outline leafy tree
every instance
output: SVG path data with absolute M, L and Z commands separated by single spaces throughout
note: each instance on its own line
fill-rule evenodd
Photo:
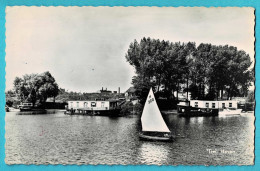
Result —
M 197 48 L 194 42 L 183 43 L 177 42 L 173 43 L 168 41 L 148 38 L 140 39 L 140 43 L 135 40 L 130 45 L 125 57 L 128 62 L 135 68 L 136 76 L 133 77 L 132 82 L 136 90 L 136 94 L 143 105 L 150 88 L 153 87 L 156 96 L 168 99 L 168 100 L 175 99 L 174 94 L 175 90 L 177 93 L 177 101 L 178 99 L 178 92 L 183 85 L 186 85 L 185 92 L 191 92 L 191 97 L 194 99 L 209 99 L 211 100 L 221 98 L 222 100 L 225 92 L 228 100 L 241 94 L 246 95 L 249 87 L 254 78 L 253 70 L 248 69 L 251 65 L 250 56 L 241 50 L 239 52 L 236 47 L 226 45 L 224 46 L 218 46 L 210 44 L 201 43 Z
M 27 74 L 22 77 L 23 78 L 16 77 L 14 81 L 14 90 L 18 97 L 20 101 L 25 102 L 32 102 L 34 106 L 37 100 L 41 103 L 44 103 L 47 99 L 49 97 L 54 97 L 54 98 L 58 95 L 59 89 L 57 84 L 55 80 L 49 72 L 48 71 L 41 74 Z
M 46 101 L 48 97 L 53 97 L 55 100 L 55 98 L 58 94 L 59 93 L 59 89 L 57 83 L 56 84 L 55 80 L 49 72 L 42 73 L 44 74 L 39 75 L 37 82 L 40 86 L 41 85 L 38 90 L 38 92 L 40 99 L 41 102 L 45 102 Z
M 218 98 L 220 93 L 221 99 L 223 99 L 223 91 L 227 92 L 226 95 L 228 100 L 235 96 L 239 95 L 239 90 L 242 89 L 244 94 L 248 91 L 248 87 L 250 86 L 253 79 L 252 71 L 248 69 L 250 67 L 251 63 L 249 55 L 242 51 L 238 51 L 236 47 L 226 45 L 224 46 L 217 46 L 209 44 L 200 44 L 197 48 L 196 54 L 194 58 L 193 66 L 195 67 L 193 74 L 193 89 L 192 95 L 197 94 L 197 99 L 208 99 L 212 100 Z

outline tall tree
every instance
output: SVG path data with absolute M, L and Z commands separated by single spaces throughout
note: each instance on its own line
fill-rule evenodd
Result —
M 22 77 L 23 78 L 16 77 L 14 81 L 14 90 L 18 97 L 21 102 L 32 102 L 34 106 L 37 100 L 42 103 L 46 101 L 48 97 L 56 97 L 58 94 L 59 90 L 58 85 L 55 80 L 49 72 L 48 71 L 41 74 L 27 74 Z
M 197 48 L 195 43 L 191 42 L 186 43 L 163 41 L 165 40 L 151 39 L 150 37 L 141 39 L 139 44 L 135 39 L 130 45 L 125 57 L 128 62 L 135 68 L 136 76 L 133 77 L 132 82 L 136 90 L 136 94 L 143 103 L 145 99 L 150 87 L 153 87 L 155 91 L 155 95 L 158 95 L 169 100 L 175 99 L 174 94 L 175 90 L 177 93 L 177 101 L 178 99 L 178 90 L 185 85 L 188 98 L 188 92 L 191 92 L 191 97 L 194 99 L 208 99 L 212 100 L 220 97 L 222 100 L 225 92 L 228 99 L 241 94 L 246 94 L 250 85 L 254 77 L 251 69 L 249 70 L 251 63 L 249 55 L 242 51 L 238 51 L 236 47 L 226 45 L 224 46 L 218 46 L 207 43 L 201 43 Z

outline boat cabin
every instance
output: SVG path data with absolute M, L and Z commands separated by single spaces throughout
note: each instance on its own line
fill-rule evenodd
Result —
M 231 100 L 213 101 L 207 100 L 191 100 L 189 101 L 181 102 L 177 105 L 177 109 L 178 113 L 179 113 L 186 116 L 214 116 L 218 115 L 219 111 L 223 111 L 223 109 L 231 109 L 233 110 L 238 108 L 238 102 L 234 100 L 233 101 Z
M 219 101 L 215 101 L 199 100 L 190 100 L 190 106 L 192 107 L 199 108 L 203 108 L 218 109 L 233 108 L 237 109 L 238 106 L 238 102 L 236 101 L 229 100 Z
M 32 110 L 33 106 L 33 103 L 22 103 L 18 106 L 21 112 L 22 111 L 28 111 Z
M 213 109 L 219 109 L 232 108 L 237 109 L 238 107 L 238 102 L 236 101 L 229 100 L 219 101 L 215 101 L 199 100 L 191 100 L 189 101 L 183 102 L 179 102 L 178 106 L 188 106 L 196 108 Z
M 79 110 L 77 109 L 86 110 L 92 110 L 96 111 L 101 110 L 112 110 L 117 108 L 118 104 L 118 100 L 100 100 L 86 101 L 79 100 L 75 101 L 68 101 L 68 109 L 74 109 Z
M 26 106 L 32 107 L 33 105 L 33 103 L 21 103 L 19 106 L 19 107 Z

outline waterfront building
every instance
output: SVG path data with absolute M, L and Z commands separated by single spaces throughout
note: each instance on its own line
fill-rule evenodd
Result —
M 135 98 L 135 88 L 134 87 L 130 87 L 125 93 L 125 97 L 126 101 L 131 101 L 131 99 Z

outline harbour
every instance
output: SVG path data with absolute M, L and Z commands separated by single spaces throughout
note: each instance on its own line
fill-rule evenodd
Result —
M 51 8 L 12 6 L 6 10 L 6 75 L 5 98 L 5 164 L 26 164 L 45 165 L 49 164 L 76 165 L 216 165 L 253 165 L 255 156 L 254 152 L 255 90 L 255 55 L 254 40 L 255 10 L 251 8 L 196 8 L 118 7 L 59 7 Z M 244 30 L 235 30 L 242 27 Z M 225 27 L 225 32 L 220 31 Z
M 165 111 L 162 116 L 169 128 L 176 137 L 173 142 L 143 141 L 139 140 L 138 133 L 140 125 L 138 115 L 123 117 L 92 116 L 74 115 L 64 115 L 64 110 L 47 110 L 49 114 L 35 115 L 19 115 L 20 111 L 6 113 L 6 163 L 12 164 L 16 163 L 31 164 L 120 164 L 135 164 L 178 165 L 180 164 L 193 165 L 240 165 L 253 163 L 254 137 L 254 113 L 247 113 L 242 116 L 237 116 L 221 117 L 217 116 L 205 117 L 180 117 L 175 113 Z M 217 150 L 217 153 L 209 153 L 207 149 Z M 221 153 L 225 151 L 236 151 L 233 153 Z

